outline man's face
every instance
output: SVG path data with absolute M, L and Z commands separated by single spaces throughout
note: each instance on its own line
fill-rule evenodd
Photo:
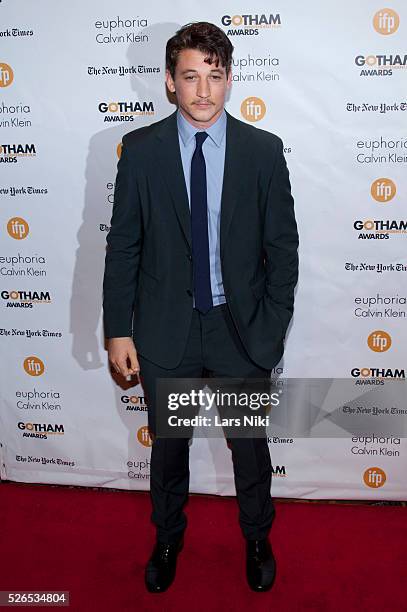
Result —
M 184 49 L 179 53 L 174 80 L 167 69 L 166 74 L 166 81 L 169 91 L 176 94 L 178 104 L 181 112 L 188 121 L 196 127 L 206 128 L 213 124 L 219 117 L 223 110 L 227 92 L 231 85 L 232 79 L 231 70 L 226 77 L 226 69 L 219 63 L 217 67 L 215 63 L 209 64 L 204 61 L 207 55 L 195 49 Z

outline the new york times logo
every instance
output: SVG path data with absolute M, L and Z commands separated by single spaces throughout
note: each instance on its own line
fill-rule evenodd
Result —
M 97 67 L 95 66 L 88 66 L 87 71 L 88 75 L 93 76 L 125 76 L 134 74 L 136 75 L 157 74 L 161 72 L 161 68 L 158 66 L 147 66 L 145 65 L 127 66 L 120 65 L 116 67 L 106 66 Z
M 12 37 L 17 38 L 15 37 L 20 37 L 33 36 L 34 34 L 33 30 L 21 30 L 18 28 L 14 27 L 12 28 L 8 28 L 5 30 L 1 30 L 0 33 L 0 38 Z

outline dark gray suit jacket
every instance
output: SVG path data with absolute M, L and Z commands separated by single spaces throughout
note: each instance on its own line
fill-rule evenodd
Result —
M 111 227 L 108 234 L 103 285 L 104 324 L 106 337 L 133 336 L 137 352 L 166 369 L 176 367 L 181 359 L 186 345 L 193 309 L 190 211 L 180 152 L 175 112 L 165 119 L 127 133 L 123 138 L 123 145 L 116 179 Z M 283 152 L 283 143 L 278 136 L 245 123 L 227 113 L 225 168 L 221 205 L 220 240 L 221 265 L 225 296 L 241 340 L 252 360 L 265 369 L 272 369 L 282 357 L 286 331 L 293 313 L 294 291 L 298 276 L 298 236 L 288 171 Z

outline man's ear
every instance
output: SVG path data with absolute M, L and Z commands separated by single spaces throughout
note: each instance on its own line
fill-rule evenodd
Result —
M 171 74 L 169 70 L 167 68 L 166 70 L 166 74 L 165 78 L 166 80 L 166 84 L 168 89 L 171 93 L 175 93 L 175 84 Z

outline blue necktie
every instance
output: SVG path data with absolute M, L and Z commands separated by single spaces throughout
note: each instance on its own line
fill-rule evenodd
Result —
M 191 187 L 190 191 L 191 203 L 192 260 L 193 264 L 193 284 L 195 303 L 195 308 L 205 314 L 213 305 L 210 278 L 209 243 L 208 232 L 207 199 L 206 165 L 202 149 L 203 144 L 208 135 L 206 132 L 198 132 L 195 134 L 196 146 L 191 163 Z

